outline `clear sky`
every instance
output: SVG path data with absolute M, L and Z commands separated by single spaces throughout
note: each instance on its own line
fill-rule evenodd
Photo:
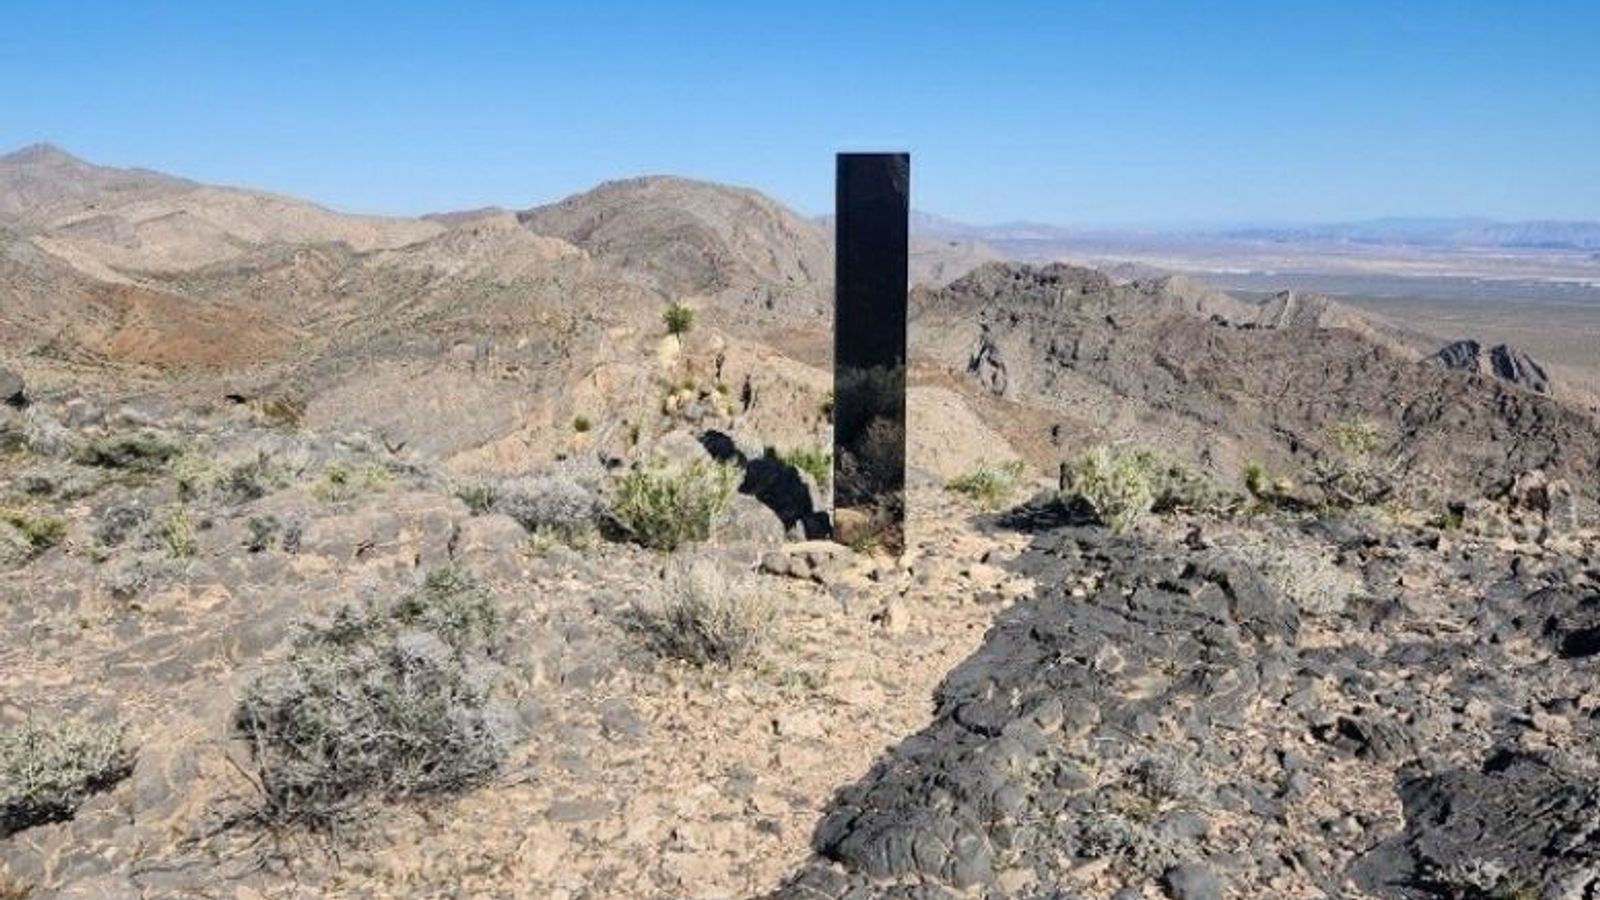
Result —
M 353 211 L 401 213 L 546 202 L 612 178 L 660 171 L 754 186 L 810 214 L 832 205 L 832 152 L 843 149 L 910 149 L 916 207 L 976 223 L 1028 219 L 1074 224 L 1177 224 L 1346 220 L 1394 214 L 1600 219 L 1600 2 L 1593 0 L 1170 2 L 826 2 L 484 3 L 471 0 L 115 2 L 11 0 L 0 17 L 0 149 L 47 140 L 98 163 L 147 166 L 203 180 L 267 188 Z

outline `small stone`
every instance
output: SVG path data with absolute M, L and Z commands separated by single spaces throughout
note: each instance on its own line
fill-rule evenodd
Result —
M 1167 870 L 1161 882 L 1169 897 L 1175 900 L 1222 900 L 1222 886 L 1220 881 L 1210 868 L 1200 863 L 1189 862 L 1180 864 Z

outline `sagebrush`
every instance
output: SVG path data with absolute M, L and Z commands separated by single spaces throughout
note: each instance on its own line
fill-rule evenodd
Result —
M 132 772 L 134 754 L 124 744 L 124 730 L 120 725 L 91 723 L 77 718 L 46 722 L 30 719 L 0 735 L 0 838 L 32 826 L 70 819 L 87 797 L 116 783 Z
M 569 543 L 585 541 L 599 530 L 605 506 L 598 495 L 574 479 L 559 474 L 525 476 L 499 483 L 492 488 L 492 498 L 484 497 L 493 509 L 514 519 L 531 533 Z
M 770 635 L 772 606 L 748 576 L 729 573 L 711 560 L 701 559 L 675 565 L 669 571 L 659 591 L 636 602 L 633 612 L 635 626 L 658 653 L 699 665 L 737 665 L 754 658 Z
M 326 827 L 366 798 L 397 799 L 460 790 L 482 782 L 497 770 L 509 745 L 509 726 L 492 701 L 505 628 L 491 594 L 463 568 L 444 567 L 431 571 L 419 587 L 389 602 L 371 600 L 342 607 L 327 623 L 306 627 L 293 640 L 287 658 L 248 687 L 237 709 L 236 726 L 252 746 L 267 820 Z

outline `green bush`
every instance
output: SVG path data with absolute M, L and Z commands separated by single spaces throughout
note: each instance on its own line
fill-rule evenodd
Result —
M 216 485 L 215 490 L 234 503 L 245 503 L 259 499 L 287 486 L 290 482 L 289 473 L 281 466 L 275 463 L 265 451 L 258 453 L 254 459 L 232 466 Z
M 663 321 L 669 334 L 680 337 L 692 329 L 695 319 L 695 313 L 692 308 L 679 302 L 672 302 L 663 313 Z
M 83 465 L 140 472 L 159 471 L 181 455 L 181 448 L 175 443 L 153 432 L 147 432 L 117 434 L 100 438 L 90 442 L 78 451 L 75 460 Z
M 1064 496 L 1068 502 L 1084 506 L 1104 524 L 1120 533 L 1131 527 L 1152 510 L 1155 502 L 1155 491 L 1144 455 L 1136 451 L 1115 451 L 1103 446 L 1097 447 L 1075 460 L 1068 468 Z
M 193 556 L 198 548 L 197 528 L 187 509 L 183 507 L 174 507 L 164 516 L 160 525 L 159 535 L 162 543 L 170 556 L 175 559 L 183 559 Z
M 996 467 L 986 464 L 981 464 L 947 483 L 946 489 L 969 498 L 989 509 L 995 509 L 1002 505 L 1016 492 L 1025 470 L 1022 460 L 1014 460 Z
M 342 607 L 327 623 L 304 628 L 293 640 L 287 658 L 247 687 L 236 713 L 236 728 L 251 743 L 268 821 L 328 826 L 365 798 L 398 799 L 461 790 L 481 782 L 498 769 L 510 741 L 505 719 L 492 703 L 496 666 L 505 641 L 502 619 L 490 593 L 464 569 L 445 567 L 433 570 L 419 587 L 390 603 L 371 601 Z
M 746 577 L 732 577 L 711 560 L 699 560 L 673 567 L 659 592 L 635 603 L 633 624 L 657 653 L 699 665 L 737 665 L 754 658 L 770 635 L 772 606 Z
M 0 840 L 20 830 L 42 824 L 70 819 L 87 796 L 112 786 L 132 772 L 133 753 L 124 746 L 124 732 L 120 726 L 98 725 L 71 719 L 42 723 L 30 719 L 14 729 L 0 733 Z
M 1333 423 L 1327 430 L 1331 450 L 1311 465 L 1311 480 L 1322 490 L 1325 504 L 1336 509 L 1378 505 L 1393 498 L 1398 487 L 1396 479 L 1400 466 L 1398 456 L 1382 453 L 1383 437 L 1375 423 L 1353 418 Z
M 582 415 L 578 415 L 573 419 L 572 426 L 575 432 L 582 434 L 587 433 L 593 429 L 593 421 L 587 417 Z
M 501 487 L 497 480 L 485 477 L 480 477 L 459 483 L 454 488 L 453 494 L 464 502 L 473 515 L 483 515 L 493 511 L 501 495 Z
M 735 466 L 697 459 L 688 464 L 672 467 L 659 464 L 635 468 L 620 479 L 612 505 L 613 514 L 634 540 L 645 546 L 671 552 L 686 543 L 707 540 L 729 503 L 741 475 Z
M 393 477 L 389 470 L 380 465 L 373 463 L 354 468 L 341 462 L 334 462 L 327 466 L 311 490 L 313 497 L 325 503 L 337 503 L 350 501 L 365 494 L 380 493 L 388 489 Z
M 40 554 L 59 544 L 65 537 L 67 530 L 66 522 L 60 518 L 37 515 L 23 511 L 0 511 L 0 521 L 10 525 L 17 530 L 26 541 L 34 555 Z
M 826 490 L 832 480 L 833 458 L 831 452 L 815 447 L 798 447 L 785 452 L 775 453 L 769 448 L 768 452 L 773 455 L 779 462 L 796 470 L 808 474 L 817 486 Z

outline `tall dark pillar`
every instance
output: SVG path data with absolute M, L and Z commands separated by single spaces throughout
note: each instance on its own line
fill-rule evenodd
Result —
M 873 544 L 897 555 L 904 551 L 909 180 L 909 153 L 844 154 L 837 158 L 834 455 L 835 538 L 841 542 Z

